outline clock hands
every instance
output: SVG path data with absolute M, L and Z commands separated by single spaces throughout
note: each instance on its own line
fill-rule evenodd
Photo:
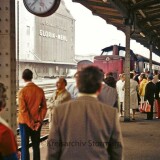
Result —
M 46 8 L 47 10 L 47 7 L 43 1 L 44 0 L 40 0 L 40 5 L 43 9 Z
M 38 1 L 40 0 L 33 0 L 35 1 L 31 4 L 30 8 L 31 7 Z

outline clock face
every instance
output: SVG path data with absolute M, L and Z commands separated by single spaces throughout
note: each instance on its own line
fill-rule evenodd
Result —
M 24 4 L 27 10 L 33 14 L 37 15 L 38 16 L 48 16 L 55 12 L 59 6 L 60 2 L 60 0 L 23 0 L 24 2 Z

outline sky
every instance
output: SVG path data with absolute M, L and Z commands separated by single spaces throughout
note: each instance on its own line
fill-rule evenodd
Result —
M 123 32 L 116 29 L 116 27 L 106 23 L 106 21 L 99 17 L 92 14 L 92 12 L 79 3 L 72 2 L 72 0 L 64 0 L 66 6 L 75 20 L 75 54 L 78 55 L 100 55 L 101 53 L 101 49 L 102 49 L 108 46 L 116 44 L 117 45 L 125 46 L 125 36 Z M 145 57 L 149 57 L 149 50 L 141 45 L 141 44 L 136 42 L 135 40 L 131 40 L 130 43 L 130 47 L 133 51 L 134 53 L 144 55 Z M 153 56 L 153 60 L 160 61 L 160 57 L 159 57 L 154 54 Z

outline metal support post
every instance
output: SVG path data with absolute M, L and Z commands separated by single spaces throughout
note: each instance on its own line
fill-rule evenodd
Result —
M 153 46 L 154 45 L 150 44 L 150 53 L 149 66 L 149 70 L 151 74 L 152 72 L 152 54 Z
M 16 6 L 16 25 L 15 23 L 16 27 L 16 78 L 17 76 L 16 81 L 16 89 L 18 92 L 19 88 L 19 64 L 20 66 L 19 61 L 19 0 L 15 1 L 17 2 L 15 8 Z
M 130 25 L 126 25 L 126 33 L 125 31 L 126 37 L 126 47 L 125 62 L 125 101 L 124 105 L 125 103 L 124 110 L 124 121 L 130 121 L 130 32 L 131 30 Z
M 17 117 L 16 97 L 16 65 L 15 38 L 15 0 L 1 0 L 0 3 L 0 82 L 4 83 L 7 89 L 7 104 L 5 109 L 2 115 L 1 116 L 7 121 L 14 131 L 14 133 L 16 133 L 17 123 L 16 121 Z

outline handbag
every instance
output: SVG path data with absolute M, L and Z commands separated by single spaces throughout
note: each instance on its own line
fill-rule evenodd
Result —
M 151 106 L 148 101 L 143 102 L 145 103 L 141 103 L 140 107 L 139 111 L 140 109 L 140 112 L 145 113 L 146 112 L 150 112 L 151 110 Z
M 146 101 L 145 106 L 145 112 L 151 112 L 151 106 L 148 101 Z

